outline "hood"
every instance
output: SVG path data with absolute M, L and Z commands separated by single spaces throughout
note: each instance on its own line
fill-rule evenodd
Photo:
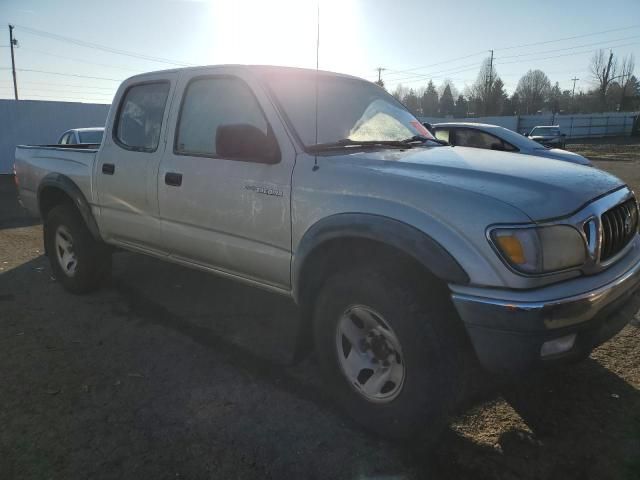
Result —
M 567 215 L 574 212 L 592 200 L 624 185 L 621 180 L 600 170 L 566 162 L 520 154 L 463 147 L 419 147 L 406 150 L 388 150 L 360 152 L 346 155 L 354 161 L 361 160 L 366 167 L 387 175 L 404 176 L 424 181 L 427 189 L 429 183 L 437 183 L 491 197 L 517 208 L 536 221 Z
M 561 149 L 557 149 L 537 149 L 532 151 L 531 154 L 538 156 L 560 160 L 578 164 L 592 166 L 592 163 L 586 158 L 578 154 Z

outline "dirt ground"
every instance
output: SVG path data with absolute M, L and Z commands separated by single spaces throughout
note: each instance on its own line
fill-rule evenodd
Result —
M 112 282 L 96 294 L 81 296 L 68 295 L 52 278 L 42 245 L 41 226 L 22 217 L 12 184 L 4 178 L 0 188 L 0 479 L 88 479 L 92 478 L 175 479 L 227 478 L 408 479 L 640 479 L 640 330 L 637 320 L 580 364 L 527 376 L 517 383 L 483 390 L 482 396 L 454 419 L 433 452 L 418 444 L 394 444 L 370 436 L 342 415 L 329 401 L 313 359 L 291 366 L 291 348 L 296 330 L 297 310 L 288 299 L 134 254 L 122 253 L 115 255 Z M 597 160 L 597 166 L 618 175 L 640 192 L 640 142 L 633 144 L 573 144 L 569 148 Z

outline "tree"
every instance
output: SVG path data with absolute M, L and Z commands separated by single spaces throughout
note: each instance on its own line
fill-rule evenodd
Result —
M 437 115 L 438 111 L 438 95 L 434 85 L 432 81 L 429 81 L 427 88 L 422 96 L 421 100 L 422 114 L 425 116 L 433 116 Z
M 525 113 L 535 113 L 543 107 L 548 98 L 551 87 L 548 77 L 540 70 L 529 70 L 518 82 L 516 90 L 518 94 Z
M 441 98 L 447 85 L 449 87 L 453 98 L 457 98 L 459 94 L 458 90 L 451 79 L 444 79 L 440 86 L 437 88 L 438 96 Z
M 451 90 L 450 85 L 447 84 L 444 89 L 439 101 L 439 113 L 442 115 L 450 115 L 454 113 L 455 105 L 453 96 Z
M 483 63 L 474 84 L 467 92 L 475 113 L 496 114 L 499 112 L 499 107 L 504 95 L 504 86 L 494 66 L 492 66 L 490 58 L 486 58 Z
M 559 113 L 561 109 L 560 101 L 561 103 L 562 92 L 559 86 L 559 82 L 556 82 L 553 87 L 549 90 L 548 101 L 548 108 L 554 113 Z
M 504 88 L 504 84 L 502 80 L 498 77 L 493 83 L 490 94 L 487 111 L 490 114 L 499 114 L 502 110 L 504 102 L 508 97 Z
M 377 80 L 374 83 L 378 85 L 379 86 L 384 89 L 385 87 L 384 81 L 381 79 Z
M 596 84 L 600 102 L 600 109 L 604 110 L 606 103 L 606 97 L 607 91 L 613 81 L 617 76 L 617 61 L 611 49 L 608 56 L 605 54 L 604 50 L 600 49 L 593 55 L 589 69 Z
M 455 108 L 454 112 L 455 116 L 459 118 L 466 117 L 468 112 L 468 103 L 464 96 L 460 94 L 457 99 L 455 104 Z
M 404 105 L 415 115 L 419 114 L 420 107 L 420 103 L 418 97 L 413 89 L 409 89 L 409 91 L 403 100 Z
M 635 58 L 633 54 L 624 57 L 620 70 L 620 92 L 619 111 L 625 111 L 629 105 L 626 98 L 632 91 L 630 82 L 632 78 L 635 79 L 633 75 L 635 67 Z M 634 96 L 632 92 L 630 96 Z
M 392 94 L 398 101 L 403 102 L 403 100 L 408 93 L 408 89 L 401 84 L 398 84 Z
M 510 98 L 510 101 L 511 113 L 507 113 L 510 115 L 517 115 L 521 114 L 521 103 L 520 98 L 517 92 L 514 92 Z

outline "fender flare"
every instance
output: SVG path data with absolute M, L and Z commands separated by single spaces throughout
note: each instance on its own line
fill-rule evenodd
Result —
M 59 173 L 48 173 L 42 180 L 38 188 L 37 195 L 38 206 L 41 211 L 41 194 L 47 188 L 55 188 L 64 192 L 71 199 L 81 215 L 87 227 L 93 236 L 98 240 L 102 240 L 98 226 L 91 210 L 90 204 L 78 186 L 68 177 Z M 42 218 L 42 210 L 40 214 Z
M 434 239 L 422 231 L 406 223 L 382 215 L 355 213 L 344 213 L 330 216 L 319 221 L 308 229 L 299 243 L 292 260 L 292 280 L 293 296 L 295 300 L 299 301 L 300 289 L 305 261 L 314 250 L 325 242 L 340 238 L 359 238 L 377 241 L 396 248 L 411 256 L 437 277 L 449 283 L 462 284 L 469 284 L 468 274 L 448 251 Z

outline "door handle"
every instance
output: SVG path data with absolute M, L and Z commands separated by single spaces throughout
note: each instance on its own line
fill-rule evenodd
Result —
M 102 173 L 110 175 L 113 175 L 115 171 L 115 165 L 113 164 L 106 163 L 102 164 Z
M 165 175 L 165 184 L 171 186 L 181 186 L 182 182 L 182 173 L 168 172 Z

